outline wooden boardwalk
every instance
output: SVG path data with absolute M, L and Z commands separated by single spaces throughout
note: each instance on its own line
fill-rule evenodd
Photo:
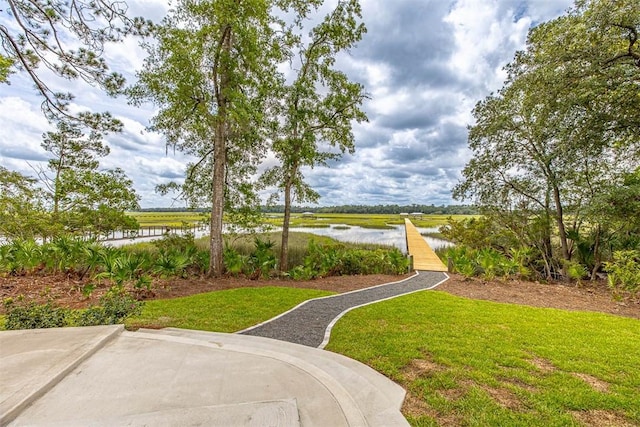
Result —
M 413 267 L 415 270 L 430 271 L 447 272 L 447 268 L 431 248 L 416 228 L 409 219 L 405 218 L 405 229 L 408 253 L 413 257 Z

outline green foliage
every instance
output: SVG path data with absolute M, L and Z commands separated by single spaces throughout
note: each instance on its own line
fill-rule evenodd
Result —
M 272 272 L 276 269 L 277 261 L 273 250 L 274 246 L 274 243 L 270 241 L 264 241 L 257 237 L 254 240 L 255 249 L 248 259 L 248 266 L 251 270 L 251 275 L 254 277 L 268 278 Z
M 502 273 L 502 269 L 505 257 L 500 253 L 495 250 L 488 248 L 484 248 L 477 251 L 476 261 L 481 270 L 484 277 L 488 280 L 493 280 L 498 274 Z
M 50 221 L 49 216 L 43 204 L 42 190 L 36 186 L 37 180 L 7 169 L 0 165 L 0 235 L 10 239 L 30 239 L 49 235 Z
M 53 222 L 68 233 L 89 234 L 97 236 L 116 229 L 138 229 L 137 223 L 134 218 L 126 215 L 123 211 L 137 208 L 139 199 L 132 187 L 132 181 L 125 176 L 123 169 L 100 170 L 99 158 L 108 155 L 111 150 L 102 142 L 102 132 L 92 131 L 86 136 L 78 124 L 67 121 L 58 121 L 56 132 L 48 132 L 44 135 L 42 146 L 50 156 L 47 168 L 48 172 L 40 169 L 39 176 L 47 189 L 46 200 L 51 206 Z
M 126 215 L 124 210 L 138 208 L 138 197 L 132 187 L 133 183 L 121 169 L 100 170 L 98 158 L 108 155 L 109 149 L 102 141 L 102 132 L 94 130 L 88 136 L 84 135 L 78 123 L 71 121 L 58 121 L 57 131 L 44 134 L 42 147 L 50 156 L 47 168 L 37 168 L 38 180 L 27 177 L 0 166 L 0 235 L 10 238 L 39 238 L 46 239 L 72 234 L 96 237 L 117 229 L 137 229 L 138 225 L 134 218 Z M 43 185 L 36 187 L 37 180 Z
M 463 246 L 458 246 L 454 247 L 450 247 L 445 250 L 445 256 L 449 262 L 449 259 L 453 266 L 452 272 L 461 273 L 464 277 L 468 278 L 476 276 L 477 270 L 475 260 L 475 250 Z
M 509 277 L 516 275 L 520 277 L 527 277 L 529 270 L 527 266 L 528 249 L 512 249 L 508 257 L 503 253 L 491 248 L 474 249 L 460 245 L 447 248 L 444 252 L 444 256 L 453 263 L 453 272 L 461 274 L 467 278 L 480 276 L 488 280 L 492 280 L 498 276 Z
M 510 251 L 511 258 L 517 270 L 514 272 L 522 278 L 526 279 L 530 277 L 531 271 L 529 267 L 531 258 L 532 248 L 522 247 L 520 248 L 511 248 Z
M 640 385 L 640 367 L 633 358 L 640 346 L 640 320 L 598 313 L 568 311 L 489 302 L 457 297 L 443 292 L 434 291 L 411 294 L 351 311 L 335 325 L 327 349 L 355 359 L 372 367 L 401 385 L 416 403 L 417 412 L 405 407 L 404 414 L 414 426 L 445 424 L 452 419 L 455 425 L 527 426 L 558 426 L 579 425 L 577 413 L 615 414 L 620 425 L 637 425 L 640 421 L 637 390 Z
M 161 252 L 165 251 L 170 250 L 181 252 L 185 251 L 195 246 L 195 242 L 193 234 L 189 233 L 186 233 L 182 235 L 174 234 L 167 234 L 161 239 L 153 241 L 152 244 Z
M 608 274 L 608 282 L 610 287 L 615 290 L 626 291 L 636 295 L 640 293 L 640 250 L 628 250 L 626 251 L 615 251 L 612 262 L 607 262 L 605 267 Z
M 577 262 L 565 261 L 565 267 L 568 277 L 573 280 L 579 281 L 587 276 L 588 272 L 584 265 Z
M 6 83 L 8 82 L 8 78 L 11 72 L 12 72 L 11 68 L 13 64 L 13 61 L 6 57 L 2 55 L 0 55 L 0 83 Z
M 29 240 L 15 240 L 10 245 L 10 250 L 13 254 L 16 270 L 11 272 L 15 274 L 27 274 L 32 272 L 35 268 L 40 266 L 43 262 L 43 254 L 42 247 L 33 240 Z
M 122 287 L 114 286 L 106 294 L 101 297 L 99 305 L 75 312 L 69 309 L 57 307 L 51 302 L 43 304 L 37 304 L 33 302 L 26 303 L 22 297 L 17 300 L 9 299 L 4 299 L 4 308 L 6 312 L 5 325 L 6 330 L 47 328 L 71 326 L 88 326 L 114 324 L 122 323 L 127 317 L 141 313 L 144 303 L 137 301 Z
M 3 303 L 6 312 L 5 321 L 5 329 L 9 330 L 24 329 L 50 328 L 68 326 L 68 319 L 70 311 L 66 309 L 54 306 L 50 301 L 45 304 L 37 304 L 33 302 L 25 303 L 23 299 L 18 299 L 18 301 L 11 299 L 5 299 Z
M 185 254 L 178 251 L 160 251 L 155 261 L 154 272 L 162 277 L 172 277 L 177 276 L 182 277 L 186 277 L 187 268 L 191 265 L 191 260 L 188 254 Z
M 139 315 L 142 311 L 144 303 L 136 300 L 127 292 L 122 288 L 117 286 L 111 288 L 106 294 L 101 297 L 99 305 L 90 307 L 80 313 L 75 321 L 78 326 L 88 326 L 117 324 L 121 323 L 126 319 L 131 316 Z
M 571 271 L 572 262 L 579 262 L 595 274 L 618 237 L 637 235 L 637 183 L 633 171 L 640 169 L 640 148 L 637 132 L 640 121 L 637 105 L 640 79 L 637 38 L 640 28 L 640 13 L 636 1 L 587 0 L 578 2 L 566 15 L 534 27 L 529 32 L 526 49 L 518 54 L 506 68 L 508 77 L 503 88 L 477 104 L 473 112 L 476 124 L 469 129 L 469 144 L 474 156 L 463 170 L 464 180 L 453 189 L 454 197 L 459 200 L 471 200 L 478 205 L 501 235 L 509 232 L 516 243 L 494 248 L 504 251 L 511 247 L 529 247 L 535 249 L 536 266 L 545 277 L 580 275 L 577 266 Z M 492 234 L 475 236 L 477 247 L 490 246 L 480 243 Z
M 154 264 L 155 264 L 154 273 L 158 274 L 165 277 L 176 276 L 181 276 L 185 277 L 188 273 L 195 274 L 202 274 L 208 270 L 209 254 L 207 250 L 200 249 L 196 243 L 193 235 L 189 233 L 181 235 L 169 234 L 159 240 L 152 243 L 157 249 Z
M 141 18 L 133 18 L 126 15 L 127 7 L 118 1 L 94 1 L 82 0 L 70 2 L 59 1 L 49 2 L 40 2 L 29 0 L 14 0 L 2 7 L 12 11 L 5 16 L 11 23 L 1 27 L 0 40 L 3 49 L 0 58 L 0 83 L 7 81 L 11 72 L 18 71 L 31 79 L 37 92 L 43 99 L 42 109 L 47 117 L 70 117 L 69 105 L 73 98 L 73 94 L 55 91 L 56 85 L 46 82 L 51 73 L 67 80 L 81 80 L 100 87 L 113 96 L 125 85 L 122 75 L 112 72 L 101 55 L 106 44 L 121 41 L 128 34 L 146 34 L 151 23 Z M 121 124 L 107 113 L 95 113 L 83 112 L 75 118 L 95 128 L 102 128 Z M 48 69 L 44 74 L 38 70 L 42 64 Z
M 224 251 L 223 255 L 225 268 L 227 272 L 237 277 L 241 273 L 242 273 L 244 269 L 247 262 L 247 257 L 241 254 L 235 249 L 229 245 L 225 245 Z
M 446 224 L 440 227 L 439 231 L 445 239 L 453 243 L 466 246 L 470 248 L 478 249 L 488 247 L 499 249 L 513 247 L 517 240 L 512 232 L 501 226 L 489 216 L 465 218 L 459 220 L 449 217 Z
M 321 277 L 343 275 L 374 274 L 403 274 L 407 272 L 409 267 L 409 259 L 396 248 L 386 249 L 360 249 L 348 248 L 343 245 L 320 245 L 311 239 L 303 265 L 297 265 L 286 273 L 295 280 L 307 280 Z
M 151 250 L 143 248 L 135 249 L 102 246 L 92 241 L 85 241 L 75 236 L 60 236 L 47 243 L 39 244 L 32 240 L 17 240 L 0 246 L 0 274 L 24 275 L 29 274 L 51 274 L 64 273 L 82 280 L 87 277 L 98 280 L 108 280 L 121 287 L 132 286 L 136 291 L 149 290 L 152 283 L 152 275 L 156 274 L 164 277 L 177 276 L 185 276 L 189 274 L 201 274 L 207 270 L 208 252 L 197 247 L 192 237 L 178 238 L 173 237 L 158 243 L 159 249 L 151 246 Z

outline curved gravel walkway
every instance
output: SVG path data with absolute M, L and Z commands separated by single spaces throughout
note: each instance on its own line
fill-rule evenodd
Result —
M 402 295 L 433 288 L 447 280 L 448 276 L 442 272 L 420 271 L 410 278 L 400 281 L 327 297 L 319 298 L 306 301 L 281 315 L 255 326 L 239 332 L 241 334 L 265 337 L 315 347 L 324 348 L 328 342 L 332 327 L 343 315 L 352 309 Z

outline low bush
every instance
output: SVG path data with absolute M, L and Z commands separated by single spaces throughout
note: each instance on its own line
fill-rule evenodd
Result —
M 343 245 L 318 245 L 313 240 L 309 242 L 308 253 L 304 260 L 303 265 L 297 266 L 289 270 L 288 275 L 295 280 L 305 280 L 329 276 L 367 274 L 403 274 L 409 271 L 409 259 L 396 248 L 384 249 L 380 248 L 371 250 L 347 248 Z
M 472 249 L 465 246 L 448 247 L 444 252 L 445 259 L 450 260 L 454 272 L 458 273 L 468 278 L 477 276 L 481 276 L 488 280 L 491 280 L 498 276 L 505 277 L 516 275 L 522 277 L 528 275 L 529 270 L 523 264 L 526 257 L 526 253 L 522 251 L 512 251 L 508 256 L 492 248 Z
M 616 251 L 613 255 L 613 261 L 605 263 L 605 268 L 608 273 L 608 284 L 613 290 L 629 292 L 633 294 L 640 294 L 640 250 L 627 250 L 625 251 Z
M 16 300 L 8 298 L 4 300 L 4 307 L 6 312 L 5 323 L 5 328 L 8 330 L 49 328 L 69 326 L 70 310 L 54 306 L 50 301 L 45 304 L 37 304 L 33 302 L 26 303 L 21 299 Z
M 48 328 L 71 326 L 89 326 L 115 324 L 122 323 L 127 317 L 140 314 L 144 303 L 136 300 L 123 288 L 114 286 L 105 295 L 101 297 L 99 305 L 76 311 L 56 306 L 50 301 L 45 304 L 27 303 L 21 297 L 17 300 L 7 299 L 3 302 L 6 313 L 4 327 L 8 330 Z
M 128 316 L 138 315 L 141 313 L 144 303 L 136 300 L 124 289 L 117 287 L 112 287 L 105 295 L 101 297 L 99 305 L 90 307 L 79 314 L 75 322 L 76 326 L 88 326 L 118 324 L 123 322 Z

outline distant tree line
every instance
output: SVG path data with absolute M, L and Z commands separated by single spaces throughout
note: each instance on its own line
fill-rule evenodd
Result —
M 291 206 L 291 213 L 315 212 L 316 213 L 343 213 L 366 214 L 390 214 L 411 213 L 420 212 L 426 214 L 449 215 L 475 215 L 479 213 L 478 209 L 474 206 L 470 205 L 451 205 L 447 206 L 423 205 L 414 204 L 410 205 L 346 205 L 319 207 L 301 206 Z M 187 210 L 195 212 L 208 212 L 208 210 L 203 208 L 190 209 L 183 207 L 163 207 L 159 208 L 144 208 L 136 210 L 138 212 L 183 212 Z M 271 205 L 269 206 L 260 206 L 261 213 L 284 213 L 285 205 Z
M 448 206 L 423 205 L 414 204 L 410 205 L 395 205 L 349 205 L 318 207 L 314 207 L 292 206 L 291 211 L 295 213 L 311 212 L 318 213 L 342 213 L 365 214 L 390 214 L 411 213 L 420 212 L 426 214 L 459 215 L 471 215 L 478 214 L 478 210 L 475 206 L 467 205 L 452 205 Z M 284 205 L 275 205 L 273 206 L 263 206 L 261 209 L 263 213 L 284 213 Z

